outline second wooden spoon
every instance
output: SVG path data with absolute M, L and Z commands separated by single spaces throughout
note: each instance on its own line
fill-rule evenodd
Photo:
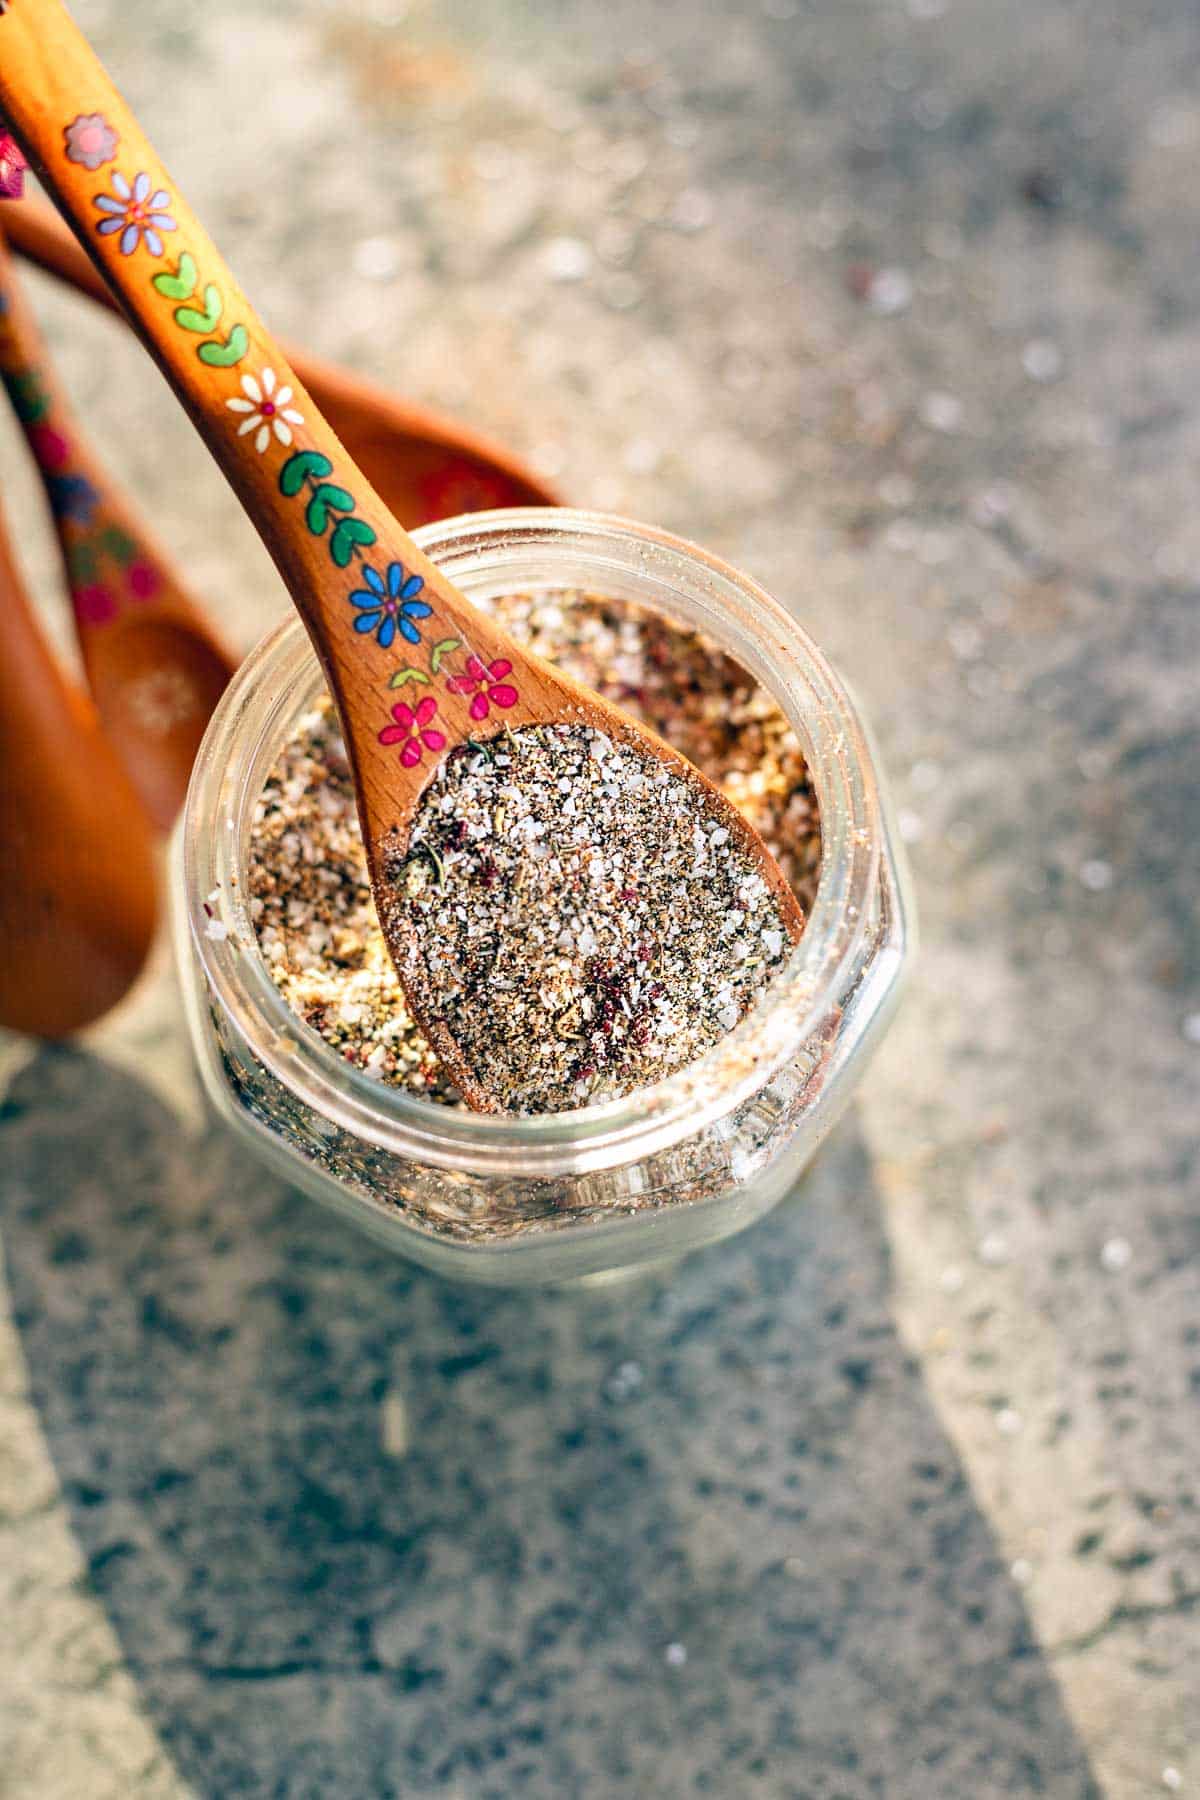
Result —
M 66 571 L 82 659 L 102 725 L 155 824 L 169 828 L 185 796 L 196 749 L 236 663 L 181 582 L 180 577 L 87 444 L 69 408 L 0 233 L 0 375 L 32 449 L 49 501 Z

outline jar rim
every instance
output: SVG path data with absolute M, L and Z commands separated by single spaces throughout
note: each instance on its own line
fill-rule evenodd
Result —
M 627 1096 L 564 1112 L 514 1117 L 446 1107 L 376 1080 L 351 1065 L 292 1012 L 271 978 L 250 919 L 243 853 L 263 778 L 281 743 L 276 728 L 304 679 L 312 681 L 315 659 L 299 618 L 287 619 L 252 649 L 217 707 L 201 745 L 181 820 L 184 918 L 210 993 L 256 1058 L 315 1112 L 378 1147 L 439 1167 L 527 1178 L 616 1167 L 678 1143 L 758 1095 L 815 1034 L 866 931 L 884 836 L 870 747 L 847 689 L 795 618 L 756 583 L 707 551 L 666 531 L 600 513 L 561 508 L 525 508 L 463 515 L 422 527 L 412 536 L 452 580 L 499 593 L 532 586 L 586 588 L 671 613 L 671 598 L 767 689 L 800 735 L 819 803 L 821 859 L 817 892 L 804 932 L 791 957 L 746 1018 L 699 1061 Z

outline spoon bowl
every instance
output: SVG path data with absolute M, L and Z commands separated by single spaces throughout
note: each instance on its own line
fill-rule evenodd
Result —
M 100 721 L 123 767 L 136 776 L 137 789 L 155 825 L 164 830 L 171 825 L 185 796 L 199 742 L 233 671 L 223 648 L 185 622 L 167 617 L 145 618 L 129 616 L 117 621 L 107 633 L 90 633 L 86 669 L 92 693 L 104 701 Z

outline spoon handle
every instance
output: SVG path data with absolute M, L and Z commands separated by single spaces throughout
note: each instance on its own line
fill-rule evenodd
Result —
M 404 812 L 448 743 L 468 738 L 494 706 L 513 724 L 561 714 L 564 683 L 545 665 L 524 667 L 520 696 L 511 680 L 511 646 L 444 579 L 387 511 L 319 412 L 164 169 L 134 118 L 59 0 L 0 0 L 0 111 L 185 408 L 255 524 L 307 625 L 344 720 L 350 715 L 360 793 L 370 787 Z

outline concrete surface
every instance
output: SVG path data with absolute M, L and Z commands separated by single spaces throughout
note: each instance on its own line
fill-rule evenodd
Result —
M 754 1234 L 629 1297 L 466 1297 L 383 1260 L 202 1131 L 165 958 L 120 1014 L 70 1054 L 6 1044 L 0 1211 L 8 1274 L 0 1346 L 0 1786 L 4 1800 L 153 1795 L 689 1795 L 955 1800 L 1013 1794 L 1144 1796 L 1200 1792 L 1200 1296 L 1196 1153 L 1200 975 L 1197 723 L 1200 397 L 1200 25 L 1180 0 L 994 7 L 975 0 L 488 6 L 79 0 L 77 9 L 273 324 L 511 438 L 580 500 L 660 520 L 725 551 L 790 602 L 856 685 L 892 771 L 921 891 L 925 950 L 917 984 L 857 1112 L 795 1203 Z M 38 284 L 47 322 L 93 428 L 234 633 L 248 643 L 281 609 L 268 563 L 170 404 L 115 328 Z M 55 563 L 36 497 L 5 428 L 5 502 L 56 627 Z

